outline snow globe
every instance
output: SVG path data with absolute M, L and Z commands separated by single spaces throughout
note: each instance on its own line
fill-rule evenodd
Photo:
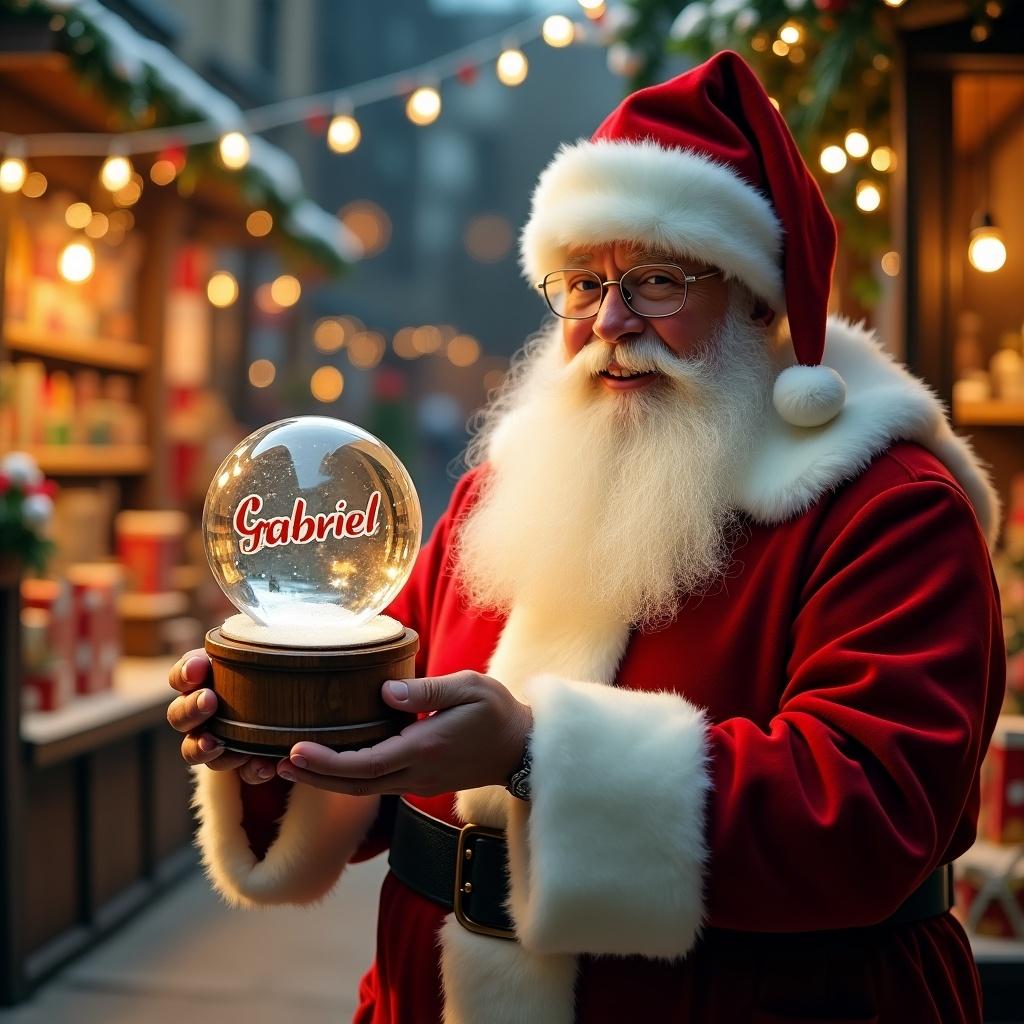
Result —
M 215 579 L 238 612 L 206 635 L 205 648 L 212 661 L 212 684 L 220 703 L 207 728 L 231 750 L 268 756 L 287 756 L 292 744 L 306 739 L 339 750 L 365 748 L 398 731 L 414 718 L 386 706 L 379 692 L 385 679 L 413 677 L 418 634 L 382 612 L 406 584 L 421 543 L 422 521 L 418 496 L 404 465 L 382 441 L 351 423 L 323 416 L 300 416 L 268 424 L 243 439 L 221 463 L 208 490 L 203 513 L 203 534 L 208 561 Z

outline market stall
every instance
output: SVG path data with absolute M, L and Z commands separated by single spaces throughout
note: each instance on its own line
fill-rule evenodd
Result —
M 188 775 L 165 719 L 168 671 L 179 652 L 198 645 L 220 595 L 203 572 L 194 536 L 196 484 L 239 434 L 231 403 L 212 384 L 242 376 L 248 262 L 257 248 L 271 248 L 297 270 L 336 274 L 353 254 L 335 220 L 304 197 L 298 168 L 288 156 L 258 138 L 247 144 L 246 160 L 233 166 L 222 147 L 166 144 L 147 153 L 65 157 L 59 150 L 23 155 L 18 140 L 65 132 L 117 133 L 209 119 L 222 126 L 241 117 L 240 110 L 162 47 L 139 36 L 99 5 L 82 4 L 65 14 L 39 3 L 0 10 L 0 455 L 24 452 L 1 482 L 7 496 L 27 487 L 53 503 L 52 549 L 35 569 L 12 551 L 0 560 L 0 684 L 0 780 L 5 806 L 0 843 L 0 1003 L 19 1002 L 43 978 L 123 920 L 194 863 Z

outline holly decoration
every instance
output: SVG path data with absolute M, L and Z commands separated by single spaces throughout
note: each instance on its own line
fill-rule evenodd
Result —
M 55 482 L 45 479 L 31 455 L 20 452 L 11 452 L 0 461 L 0 558 L 20 562 L 42 573 L 54 545 L 45 535 L 46 528 L 52 516 L 54 498 L 57 488 Z

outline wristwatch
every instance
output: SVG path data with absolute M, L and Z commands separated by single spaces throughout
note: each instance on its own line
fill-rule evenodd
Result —
M 523 756 L 519 765 L 509 778 L 506 788 L 511 795 L 521 800 L 528 801 L 531 795 L 530 776 L 532 761 L 529 736 L 524 746 Z

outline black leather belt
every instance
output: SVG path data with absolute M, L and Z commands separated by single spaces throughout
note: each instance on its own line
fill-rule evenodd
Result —
M 401 799 L 398 803 L 389 853 L 389 865 L 396 877 L 410 888 L 454 913 L 462 925 L 472 931 L 508 939 L 515 939 L 513 923 L 506 909 L 509 893 L 505 832 L 472 824 L 459 828 L 425 813 Z M 951 863 L 938 867 L 889 918 L 874 927 L 908 924 L 945 913 L 953 906 L 953 872 Z

